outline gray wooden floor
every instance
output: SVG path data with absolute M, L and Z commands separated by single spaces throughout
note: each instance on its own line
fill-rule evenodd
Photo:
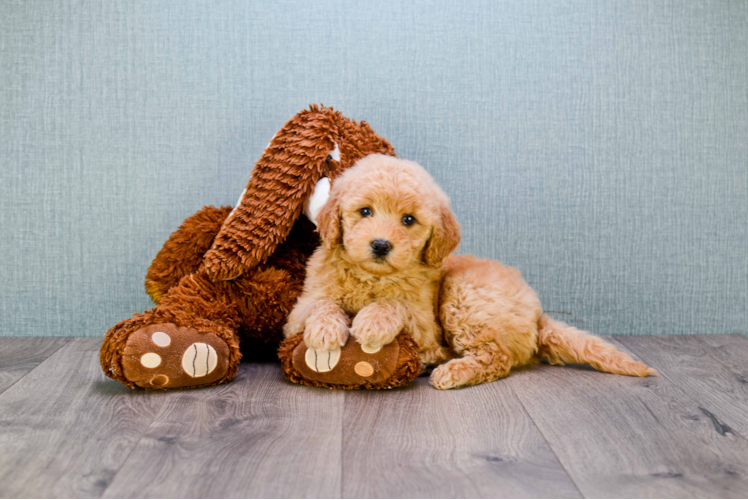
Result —
M 603 374 L 581 367 L 537 366 L 519 370 L 504 380 L 452 392 L 432 390 L 424 377 L 407 389 L 377 392 L 344 392 L 295 386 L 284 381 L 277 364 L 243 364 L 236 379 L 227 385 L 204 389 L 158 393 L 134 391 L 104 377 L 97 361 L 101 339 L 65 338 L 0 338 L 0 497 L 692 497 L 748 497 L 748 338 L 736 335 L 703 336 L 617 337 L 612 342 L 659 370 L 662 376 L 640 379 Z

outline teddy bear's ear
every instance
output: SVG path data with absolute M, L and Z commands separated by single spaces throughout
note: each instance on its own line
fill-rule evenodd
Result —
M 302 111 L 289 121 L 274 137 L 255 166 L 248 184 L 237 205 L 225 221 L 210 250 L 205 254 L 204 261 L 208 275 L 214 280 L 228 280 L 236 278 L 249 269 L 265 261 L 288 236 L 295 222 L 302 213 L 304 202 L 311 194 L 317 181 L 323 176 L 327 158 L 335 148 L 336 114 L 330 109 L 313 106 L 308 110 Z
M 445 199 L 440 202 L 440 220 L 436 222 L 433 228 L 431 236 L 427 243 L 423 253 L 423 260 L 425 264 L 434 267 L 440 267 L 444 259 L 458 247 L 461 238 L 460 233 L 460 227 L 449 205 L 449 201 Z

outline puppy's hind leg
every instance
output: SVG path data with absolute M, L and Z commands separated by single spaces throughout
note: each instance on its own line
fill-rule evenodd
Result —
M 435 366 L 440 365 L 455 358 L 456 356 L 455 352 L 450 347 L 442 346 L 437 346 L 420 352 L 420 357 L 422 365 L 427 366 Z
M 435 388 L 444 390 L 493 381 L 507 376 L 511 370 L 512 364 L 510 356 L 502 350 L 500 345 L 493 341 L 477 343 L 461 352 L 461 357 L 452 360 L 435 368 L 430 377 L 430 382 Z M 493 339 L 493 335 L 489 336 Z

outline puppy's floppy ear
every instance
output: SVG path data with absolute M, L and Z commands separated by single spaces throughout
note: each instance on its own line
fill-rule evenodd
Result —
M 432 231 L 432 235 L 426 244 L 423 254 L 423 262 L 427 265 L 434 267 L 440 267 L 444 259 L 458 247 L 460 240 L 460 227 L 447 201 L 443 201 L 440 207 L 440 221 L 436 223 Z
M 317 224 L 319 233 L 324 245 L 331 250 L 343 243 L 343 234 L 340 217 L 340 196 L 338 190 L 334 190 L 320 212 L 317 217 Z

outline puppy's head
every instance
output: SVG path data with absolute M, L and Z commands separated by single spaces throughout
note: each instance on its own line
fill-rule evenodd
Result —
M 376 153 L 363 158 L 338 178 L 331 189 L 330 198 L 318 216 L 319 231 L 325 245 L 331 250 L 341 247 L 345 259 L 376 275 L 386 275 L 418 265 L 439 267 L 446 256 L 456 249 L 460 240 L 460 229 L 450 208 L 449 199 L 424 169 L 415 163 Z

